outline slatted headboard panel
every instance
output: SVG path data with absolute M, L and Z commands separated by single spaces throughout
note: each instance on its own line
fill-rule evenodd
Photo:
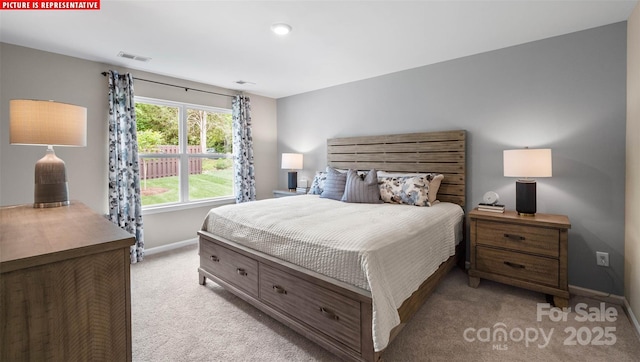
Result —
M 462 130 L 451 131 L 375 136 L 336 138 L 327 140 L 327 159 L 328 165 L 336 168 L 366 170 L 373 169 L 394 172 L 430 172 L 441 173 L 445 176 L 438 192 L 438 200 L 445 202 L 453 202 L 465 208 L 466 135 L 466 131 Z

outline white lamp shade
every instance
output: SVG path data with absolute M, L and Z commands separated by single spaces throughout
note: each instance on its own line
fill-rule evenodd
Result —
M 282 156 L 281 168 L 283 169 L 298 170 L 303 168 L 303 155 L 295 153 L 283 153 Z
M 87 109 L 83 107 L 50 101 L 32 100 L 10 100 L 10 144 L 40 145 L 75 146 L 86 146 L 87 114 Z
M 518 149 L 514 150 L 503 150 L 504 170 L 504 177 L 519 177 L 523 178 L 542 177 L 552 177 L 552 153 L 551 149 Z

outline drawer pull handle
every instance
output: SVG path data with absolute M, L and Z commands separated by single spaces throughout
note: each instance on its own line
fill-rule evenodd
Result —
M 210 258 L 210 260 L 214 262 L 218 262 L 220 261 L 218 257 L 215 255 L 211 255 Z
M 246 273 L 245 269 L 241 268 L 237 268 L 237 273 L 242 276 L 247 276 L 247 271 Z
M 287 291 L 285 289 L 278 285 L 273 285 L 273 290 L 280 294 L 287 294 Z
M 504 264 L 513 268 L 524 269 L 525 267 L 524 265 L 510 262 L 508 261 L 504 261 Z
M 524 241 L 526 237 L 518 235 L 510 234 L 505 233 L 504 236 L 506 238 L 516 240 Z
M 324 307 L 320 307 L 320 310 L 323 314 L 325 316 L 328 318 L 338 321 L 339 319 L 339 317 L 334 313 Z

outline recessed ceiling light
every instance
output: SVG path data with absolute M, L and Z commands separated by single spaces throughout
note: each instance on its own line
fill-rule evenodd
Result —
M 275 34 L 280 35 L 285 35 L 291 32 L 292 28 L 290 25 L 283 23 L 276 23 L 271 26 L 271 29 Z

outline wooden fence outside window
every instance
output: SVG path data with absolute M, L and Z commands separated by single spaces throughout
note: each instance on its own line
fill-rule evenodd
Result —
M 152 179 L 179 175 L 179 158 L 150 158 L 146 156 L 144 157 L 139 157 L 139 165 L 142 179 Z M 198 157 L 189 157 L 189 174 L 202 174 L 202 158 Z M 170 154 L 179 154 L 179 146 L 162 145 L 164 146 L 157 146 L 157 150 L 153 153 Z M 187 154 L 197 154 L 201 153 L 201 146 L 187 146 Z

